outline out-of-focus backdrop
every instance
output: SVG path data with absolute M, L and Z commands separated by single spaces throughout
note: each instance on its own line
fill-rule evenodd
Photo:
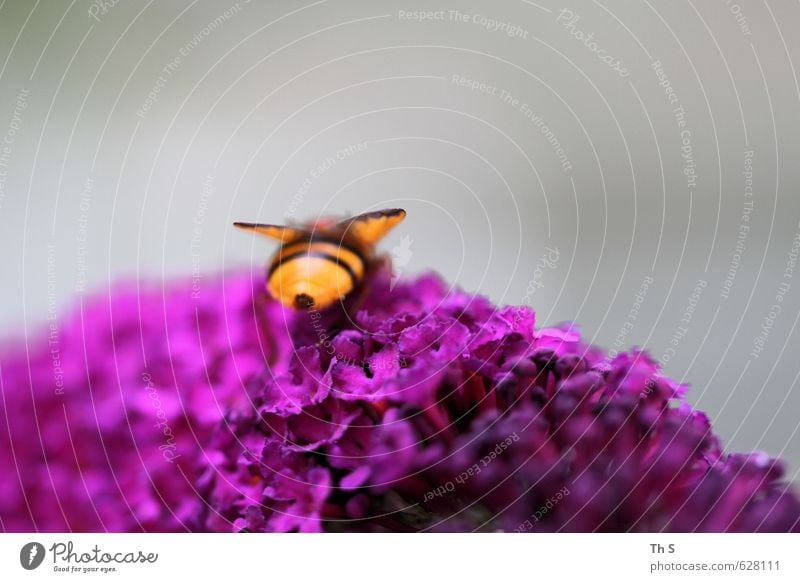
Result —
M 800 4 L 793 2 L 675 1 L 493 2 L 261 1 L 6 0 L 0 4 L 0 244 L 3 260 L 0 312 L 3 337 L 31 337 L 119 277 L 193 277 L 201 294 L 204 280 L 226 269 L 259 268 L 275 247 L 230 227 L 233 220 L 278 222 L 397 206 L 407 209 L 408 219 L 383 243 L 404 275 L 435 268 L 451 281 L 504 303 L 533 305 L 539 324 L 575 319 L 589 340 L 616 350 L 643 345 L 662 363 L 667 373 L 691 384 L 690 401 L 707 412 L 731 451 L 759 449 L 788 458 L 794 478 L 800 466 L 800 331 L 796 330 L 800 311 L 800 86 L 798 82 Z

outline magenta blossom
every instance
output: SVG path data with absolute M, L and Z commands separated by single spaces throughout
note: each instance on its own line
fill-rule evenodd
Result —
M 800 531 L 800 500 L 785 482 L 782 463 L 763 455 L 723 454 L 706 416 L 685 402 L 686 388 L 663 376 L 647 352 L 634 350 L 609 359 L 603 350 L 583 343 L 575 325 L 536 329 L 533 312 L 527 307 L 496 307 L 485 298 L 450 289 L 433 274 L 393 285 L 389 272 L 381 269 L 347 305 L 318 312 L 289 310 L 267 296 L 260 278 L 231 274 L 193 295 L 190 284 L 128 291 L 112 287 L 108 299 L 95 298 L 33 340 L 9 342 L 0 353 L 2 401 L 0 463 L 5 476 L 0 487 L 0 526 L 6 531 L 263 531 Z

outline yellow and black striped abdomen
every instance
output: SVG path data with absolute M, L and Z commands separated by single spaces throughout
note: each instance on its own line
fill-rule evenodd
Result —
M 267 278 L 267 286 L 270 293 L 284 304 L 293 307 L 310 307 L 323 308 L 342 298 L 355 288 L 364 275 L 366 260 L 360 250 L 333 240 L 312 240 L 289 243 L 281 247 L 269 266 Z

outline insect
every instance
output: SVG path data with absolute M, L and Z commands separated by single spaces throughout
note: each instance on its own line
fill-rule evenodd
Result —
M 299 226 L 287 226 L 253 223 L 235 222 L 234 226 L 260 234 L 278 241 L 282 244 L 271 260 L 267 269 L 267 289 L 273 297 L 290 307 L 322 309 L 343 298 L 356 289 L 367 271 L 376 261 L 375 246 L 391 229 L 405 218 L 406 212 L 402 209 L 386 209 L 357 215 L 348 219 L 324 218 Z

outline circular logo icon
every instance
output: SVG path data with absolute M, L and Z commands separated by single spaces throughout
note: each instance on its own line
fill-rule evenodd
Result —
M 20 552 L 20 562 L 23 568 L 27 570 L 32 570 L 41 565 L 45 557 L 45 549 L 43 545 L 37 542 L 29 542 L 23 546 Z

